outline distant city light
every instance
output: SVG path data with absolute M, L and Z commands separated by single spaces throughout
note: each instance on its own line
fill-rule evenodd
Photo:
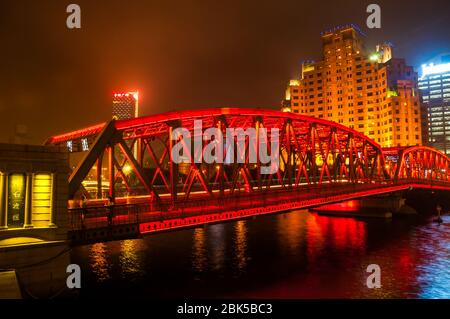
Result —
M 88 151 L 89 149 L 89 147 L 88 142 L 86 138 L 82 138 L 84 139 L 81 139 L 82 145 L 82 150 L 84 151 Z
M 127 164 L 125 164 L 122 169 L 123 173 L 127 175 L 130 173 L 131 173 L 132 169 L 131 165 Z
M 374 62 L 379 60 L 380 56 L 378 53 L 374 53 L 369 56 L 369 60 Z
M 114 93 L 114 97 L 128 97 L 133 96 L 134 99 L 137 100 L 139 99 L 139 92 L 137 91 L 132 91 L 134 92 L 118 93 Z
M 432 63 L 428 64 L 423 64 L 422 67 L 422 77 L 426 76 L 426 75 L 443 73 L 448 72 L 450 71 L 450 63 L 443 64 L 439 64 L 435 65 Z

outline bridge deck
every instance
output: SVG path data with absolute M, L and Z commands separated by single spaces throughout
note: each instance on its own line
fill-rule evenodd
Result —
M 69 210 L 70 216 L 70 223 L 73 238 L 80 240 L 85 239 L 84 233 L 103 233 L 105 237 L 116 238 L 111 230 L 123 226 L 137 226 L 131 229 L 135 235 L 199 226 L 204 224 L 221 222 L 253 216 L 313 207 L 359 198 L 401 191 L 411 188 L 435 189 L 450 190 L 450 186 L 444 182 L 438 182 L 428 183 L 423 180 L 403 180 L 395 184 L 389 183 L 371 183 L 367 184 L 359 183 L 352 184 L 344 183 L 335 183 L 318 187 L 309 186 L 293 189 L 286 188 L 251 194 L 236 194 L 214 199 L 199 196 L 174 206 L 169 200 L 156 206 L 144 198 L 129 199 L 128 204 L 120 204 L 112 206 L 112 218 L 108 219 L 111 209 L 105 206 L 89 206 L 85 208 L 74 208 Z M 119 230 L 116 235 L 123 234 Z

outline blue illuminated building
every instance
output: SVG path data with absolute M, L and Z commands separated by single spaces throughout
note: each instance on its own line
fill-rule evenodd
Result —
M 423 102 L 427 109 L 428 113 L 428 144 L 449 155 L 450 153 L 450 53 L 440 55 L 422 66 L 421 75 L 419 79 L 419 88 L 423 98 Z

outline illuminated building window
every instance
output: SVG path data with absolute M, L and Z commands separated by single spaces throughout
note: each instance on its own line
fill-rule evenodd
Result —
M 82 150 L 84 151 L 88 151 L 89 149 L 89 147 L 88 142 L 86 138 L 85 138 L 81 140 L 82 144 Z
M 69 152 L 73 152 L 73 141 L 67 141 L 67 147 Z
M 52 202 L 52 183 L 53 183 L 51 174 L 39 173 L 41 174 L 35 174 L 33 179 L 32 198 L 32 225 L 35 227 L 48 227 L 51 222 L 52 208 L 53 207 Z

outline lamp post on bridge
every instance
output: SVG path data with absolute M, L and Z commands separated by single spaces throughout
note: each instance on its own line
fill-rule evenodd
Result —
M 441 217 L 441 213 L 442 209 L 441 205 L 438 204 L 436 208 L 438 215 L 438 216 L 436 220 L 436 222 L 440 224 L 440 223 L 444 222 L 443 221 Z

